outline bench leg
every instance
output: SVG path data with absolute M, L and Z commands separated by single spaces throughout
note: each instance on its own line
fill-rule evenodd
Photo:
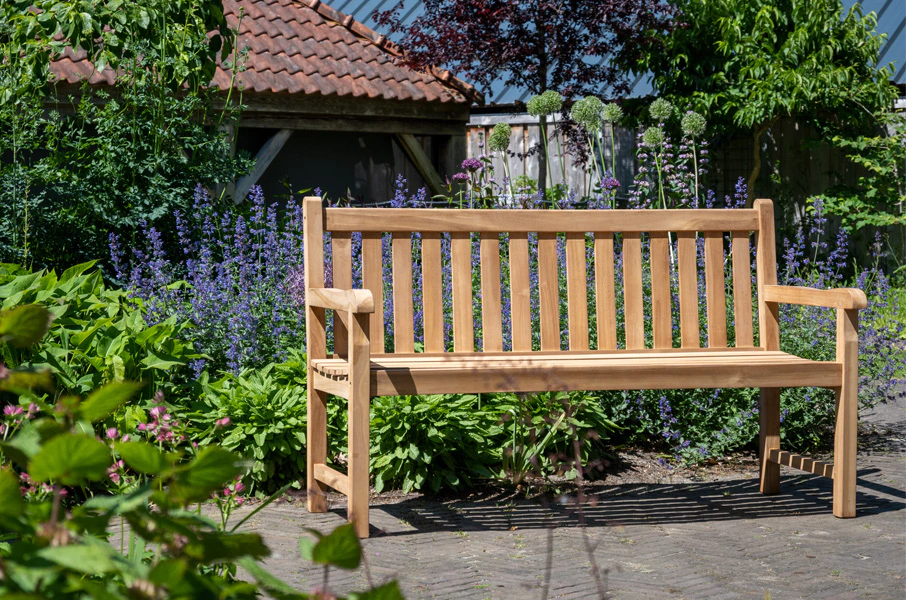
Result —
M 355 526 L 356 534 L 361 538 L 367 538 L 369 534 L 370 416 L 370 363 L 367 315 L 350 315 L 351 331 L 349 360 L 351 364 L 349 377 L 350 389 L 348 408 L 349 433 L 348 438 L 348 454 L 349 458 L 348 473 L 349 486 L 348 503 L 348 518 Z
M 760 455 L 760 491 L 764 494 L 777 494 L 780 490 L 780 465 L 769 460 L 770 449 L 780 449 L 780 388 L 761 388 L 759 405 L 760 427 L 759 445 Z
M 309 384 L 308 391 L 307 424 L 307 505 L 309 512 L 320 513 L 327 511 L 326 484 L 315 479 L 314 470 L 314 464 L 326 464 L 327 446 L 327 435 L 326 412 L 327 392 L 316 390 Z M 309 370 L 308 381 L 313 382 L 311 370 Z
M 847 518 L 856 517 L 856 465 L 858 414 L 858 315 L 856 310 L 838 309 L 837 314 L 837 362 L 842 363 L 843 379 L 841 387 L 836 390 L 836 416 L 833 478 L 833 513 L 836 517 Z

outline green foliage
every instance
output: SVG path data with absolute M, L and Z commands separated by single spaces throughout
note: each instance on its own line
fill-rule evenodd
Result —
M 92 270 L 93 262 L 71 267 L 58 277 L 55 272 L 42 271 L 26 274 L 10 274 L 0 270 L 0 300 L 4 309 L 25 310 L 32 304 L 46 308 L 53 317 L 47 336 L 40 343 L 29 348 L 2 348 L 0 353 L 7 364 L 14 366 L 50 367 L 60 393 L 85 394 L 109 382 L 138 381 L 146 383 L 148 398 L 160 389 L 168 390 L 182 384 L 188 371 L 188 362 L 202 357 L 190 345 L 180 340 L 180 334 L 188 325 L 169 320 L 149 328 L 143 318 L 141 303 L 130 298 L 126 292 L 106 288 L 99 271 Z M 103 397 L 100 390 L 89 397 L 88 405 L 98 403 L 101 415 L 110 404 L 120 402 L 122 398 Z M 29 331 L 29 340 L 34 339 L 36 331 Z
M 305 599 L 323 596 L 301 593 L 267 572 L 257 561 L 271 554 L 259 534 L 242 532 L 227 529 L 226 519 L 234 504 L 223 505 L 218 493 L 244 471 L 238 455 L 212 444 L 195 454 L 166 453 L 145 442 L 115 442 L 111 446 L 96 437 L 88 420 L 101 421 L 136 392 L 137 385 L 115 381 L 83 401 L 73 395 L 56 405 L 28 411 L 27 424 L 18 428 L 10 440 L 0 443 L 0 529 L 4 532 L 0 550 L 0 596 L 7 598 L 103 598 L 107 599 L 162 598 L 194 598 L 251 599 L 259 596 L 259 587 L 276 597 Z M 343 526 L 312 544 L 299 544 L 312 560 L 328 567 L 354 569 L 360 564 L 363 552 L 351 526 Z M 63 486 L 87 490 L 88 485 L 106 478 L 118 457 L 144 477 L 120 495 L 97 495 L 84 499 Z M 33 338 L 37 323 L 47 325 L 51 315 L 47 309 L 35 307 L 19 312 L 25 317 L 6 320 L 4 335 L 19 340 Z M 223 515 L 220 525 L 188 506 L 213 497 L 217 497 Z M 350 597 L 402 599 L 395 581 Z M 43 483 L 50 493 L 37 495 L 19 490 L 19 478 L 29 486 Z M 118 520 L 121 538 L 119 550 L 107 542 Z M 236 579 L 237 565 L 241 565 L 256 583 Z M 129 549 L 126 553 L 124 525 L 129 522 Z M 5 369 L 0 378 L 6 380 L 13 373 Z M 272 501 L 271 497 L 248 517 Z M 10 430 L 4 427 L 4 440 Z
M 292 353 L 290 360 L 284 363 L 271 363 L 260 369 L 247 370 L 238 375 L 226 372 L 220 380 L 212 381 L 207 373 L 202 374 L 195 387 L 198 400 L 186 415 L 197 429 L 194 436 L 201 445 L 215 442 L 227 449 L 234 451 L 253 462 L 244 479 L 252 491 L 259 494 L 269 493 L 286 484 L 297 486 L 305 478 L 306 462 L 307 387 L 304 357 Z M 338 403 L 331 402 L 329 408 L 331 455 L 338 455 L 345 432 L 345 414 Z
M 108 234 L 113 230 L 130 238 L 145 222 L 163 221 L 161 229 L 171 231 L 172 211 L 188 207 L 196 183 L 211 187 L 231 181 L 248 170 L 249 160 L 232 156 L 225 132 L 217 127 L 237 118 L 233 101 L 222 111 L 214 110 L 214 91 L 205 87 L 214 73 L 216 51 L 227 33 L 219 1 L 177 0 L 173 2 L 108 0 L 100 3 L 42 1 L 38 2 L 9 2 L 0 6 L 0 179 L 0 260 L 42 267 L 67 266 L 104 254 Z M 99 70 L 115 68 L 118 74 L 114 86 L 48 87 L 48 62 L 66 49 L 85 48 Z M 220 35 L 206 35 L 220 27 Z M 35 5 L 44 12 L 27 10 Z
M 856 186 L 834 186 L 823 194 L 810 200 L 813 205 L 816 200 L 821 201 L 824 212 L 841 218 L 843 226 L 856 230 L 866 227 L 882 227 L 894 225 L 906 226 L 906 214 L 903 207 L 906 202 L 906 129 L 906 115 L 894 113 L 882 113 L 878 120 L 878 131 L 873 135 L 848 136 L 840 134 L 830 136 L 830 143 L 845 152 L 848 159 L 864 170 Z
M 893 68 L 878 65 L 878 52 L 886 37 L 875 32 L 877 17 L 872 13 L 863 16 L 859 2 L 846 13 L 840 0 L 681 0 L 675 3 L 687 25 L 660 35 L 658 41 L 644 49 L 638 62 L 624 57 L 624 65 L 640 72 L 651 71 L 657 92 L 676 102 L 691 102 L 691 108 L 708 117 L 717 131 L 749 130 L 757 142 L 780 116 L 804 117 L 850 123 L 869 123 L 872 113 L 886 109 L 896 97 L 896 90 L 889 82 Z M 755 151 L 755 167 L 749 179 L 750 194 L 760 169 L 760 153 Z

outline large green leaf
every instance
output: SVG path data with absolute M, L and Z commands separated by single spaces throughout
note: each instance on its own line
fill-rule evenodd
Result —
M 93 575 L 112 572 L 117 570 L 117 555 L 113 547 L 107 544 L 74 544 L 44 548 L 38 552 L 38 556 L 69 569 L 83 573 Z
M 29 472 L 33 480 L 41 482 L 50 481 L 64 485 L 81 485 L 87 481 L 103 479 L 112 460 L 109 448 L 103 443 L 87 435 L 75 434 L 64 434 L 53 438 L 45 444 L 29 463 Z
M 250 557 L 242 557 L 236 561 L 239 566 L 253 577 L 260 587 L 271 596 L 280 600 L 308 600 L 310 596 L 299 592 L 263 568 L 257 561 Z
M 144 441 L 132 441 L 130 442 L 115 442 L 114 447 L 126 464 L 136 471 L 142 473 L 156 475 L 161 473 L 170 468 L 171 463 L 163 452 L 156 447 Z
M 230 481 L 242 472 L 238 455 L 217 446 L 208 446 L 202 450 L 194 460 L 183 468 L 179 474 L 179 481 L 187 485 L 213 490 Z
M 42 339 L 49 327 L 52 318 L 46 308 L 36 305 L 22 305 L 0 313 L 0 335 L 6 341 L 17 348 L 28 348 Z
M 270 555 L 270 551 L 259 534 L 251 533 L 228 533 L 213 532 L 200 534 L 197 539 L 190 542 L 184 549 L 185 554 L 207 564 L 236 559 L 245 556 L 250 556 L 256 558 L 263 558 Z
M 396 581 L 391 581 L 382 585 L 364 592 L 348 594 L 348 600 L 404 600 L 404 597 Z
M 142 360 L 141 363 L 149 368 L 164 370 L 167 370 L 173 367 L 184 365 L 185 363 L 177 358 L 163 352 L 149 350 L 149 355 Z
M 14 473 L 7 469 L 0 469 L 0 505 L 3 517 L 14 518 L 19 516 L 25 511 L 25 503 L 20 492 L 18 479 Z
M 361 561 L 361 546 L 358 538 L 355 533 L 354 525 L 350 523 L 336 528 L 333 532 L 320 538 L 311 550 L 311 560 L 320 564 L 325 564 L 345 569 L 354 569 L 358 567 Z M 300 550 L 307 554 L 302 548 L 302 543 L 300 540 Z
M 41 434 L 37 427 L 32 423 L 26 423 L 13 438 L 4 442 L 0 442 L 0 448 L 6 456 L 14 461 L 22 467 L 26 467 L 31 458 L 37 454 L 41 448 Z
M 54 382 L 52 373 L 49 369 L 35 370 L 16 369 L 8 372 L 5 378 L 0 381 L 0 390 L 6 391 L 21 392 L 34 389 L 42 389 L 48 391 L 54 390 Z
M 91 393 L 81 406 L 81 417 L 95 423 L 102 420 L 127 401 L 141 388 L 143 384 L 132 382 L 112 382 Z

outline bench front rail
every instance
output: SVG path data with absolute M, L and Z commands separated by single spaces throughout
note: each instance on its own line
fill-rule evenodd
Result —
M 308 378 L 308 509 L 313 512 L 326 512 L 328 486 L 348 496 L 348 517 L 361 537 L 368 536 L 369 450 L 369 403 L 374 395 L 626 389 L 760 388 L 761 492 L 778 493 L 780 464 L 834 478 L 833 515 L 855 517 L 855 475 L 858 363 L 857 313 L 867 304 L 864 293 L 855 289 L 823 290 L 777 286 L 773 209 L 770 200 L 757 200 L 753 209 L 580 211 L 324 208 L 320 198 L 305 198 L 304 217 Z M 835 389 L 838 401 L 833 465 L 780 450 L 780 388 L 814 386 Z M 780 351 L 779 303 L 837 308 L 837 354 L 834 362 L 809 361 Z M 349 400 L 348 472 L 344 474 L 327 465 L 326 404 L 329 393 Z M 424 352 L 416 352 L 413 283 L 413 234 L 419 234 Z M 480 352 L 476 351 L 471 240 L 480 239 Z M 703 239 L 707 343 L 703 346 L 700 324 L 698 240 Z M 444 315 L 442 243 L 449 243 L 452 315 Z M 562 324 L 558 236 L 565 238 L 566 322 Z M 531 289 L 537 286 L 540 350 L 533 349 Z M 392 294 L 393 335 L 385 349 L 384 290 Z M 391 236 L 391 286 L 385 286 L 382 242 L 386 233 Z M 326 310 L 334 311 L 334 354 L 328 355 Z M 617 269 L 622 269 L 623 319 L 617 320 Z M 509 301 L 511 325 L 504 352 L 503 300 Z M 755 250 L 757 315 L 753 315 L 751 251 Z M 509 298 L 501 298 L 502 256 L 509 273 Z M 679 292 L 679 314 L 672 314 L 671 279 L 675 275 Z M 592 248 L 594 301 L 590 303 L 587 249 Z M 452 352 L 446 350 L 444 320 L 452 321 Z M 353 289 L 353 264 L 361 268 L 363 289 Z M 332 264 L 325 264 L 325 235 L 330 232 Z M 361 256 L 353 256 L 353 234 L 361 234 Z M 651 328 L 646 328 L 644 305 L 650 292 Z M 596 336 L 589 335 L 589 311 L 594 310 Z M 537 261 L 530 258 L 532 236 L 537 236 Z M 324 287 L 326 267 L 332 271 L 333 288 Z M 674 323 L 679 324 L 679 347 L 674 347 Z M 563 326 L 569 331 L 565 348 L 560 346 Z M 649 276 L 647 291 L 643 276 L 646 257 Z M 725 264 L 731 264 L 731 281 L 725 281 Z M 733 314 L 727 314 L 729 288 Z M 760 339 L 754 343 L 756 318 Z

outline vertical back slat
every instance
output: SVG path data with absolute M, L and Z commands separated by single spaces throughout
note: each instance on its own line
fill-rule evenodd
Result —
M 422 288 L 424 323 L 424 337 L 425 351 L 429 353 L 441 353 L 445 351 L 444 340 L 443 301 L 442 284 L 441 233 L 422 233 Z
M 384 312 L 383 289 L 382 252 L 382 232 L 362 232 L 362 257 L 363 287 L 371 291 L 373 296 L 375 310 L 370 319 L 370 341 L 372 354 L 380 354 L 385 352 L 384 339 Z
M 653 339 L 655 348 L 670 348 L 673 344 L 672 319 L 671 313 L 670 262 L 669 239 L 667 232 L 650 233 L 650 253 Z
M 560 333 L 559 312 L 560 308 L 558 271 L 557 238 L 555 233 L 538 233 L 538 269 L 540 312 L 541 350 L 560 350 Z
M 587 291 L 585 241 L 585 233 L 566 233 L 566 256 L 568 303 L 569 350 L 589 350 Z
M 351 236 L 350 232 L 335 232 L 332 236 L 332 264 L 333 286 L 342 289 L 352 289 L 352 271 Z M 348 355 L 348 326 L 347 321 L 348 315 L 343 311 L 336 311 L 334 315 L 334 353 L 345 359 Z
M 392 269 L 394 325 L 394 353 L 414 353 L 414 330 L 412 284 L 412 258 L 411 233 L 394 232 L 392 239 Z
M 724 269 L 723 232 L 705 232 L 705 265 L 708 347 L 727 347 L 727 334 L 726 303 Z
M 474 350 L 474 328 L 472 298 L 471 247 L 470 234 L 466 232 L 452 232 L 451 239 L 452 283 L 454 352 L 470 352 Z
M 680 310 L 681 344 L 682 348 L 696 348 L 700 347 L 698 304 L 696 247 L 695 232 L 678 232 L 678 263 Z
M 512 350 L 523 352 L 532 351 L 532 340 L 530 298 L 529 249 L 527 233 L 510 233 L 509 239 L 510 294 L 511 310 Z
M 625 232 L 623 236 L 624 311 L 625 315 L 625 340 L 627 349 L 640 349 L 645 347 L 644 334 L 644 323 L 642 277 L 641 238 L 639 232 Z
M 736 347 L 753 347 L 753 326 L 751 274 L 751 261 L 749 237 L 749 231 L 733 231 L 732 237 L 733 287 L 734 314 L 735 326 Z
M 764 299 L 763 286 L 777 284 L 777 271 L 773 205 L 770 199 L 756 199 L 754 207 L 758 212 L 758 229 L 756 233 L 756 267 L 759 319 L 759 325 L 760 347 L 771 351 L 780 349 L 778 304 L 774 303 L 768 304 Z
M 500 242 L 498 233 L 482 233 L 480 242 L 482 329 L 483 351 L 502 351 L 502 311 L 500 291 Z
M 616 349 L 616 319 L 614 273 L 614 241 L 613 234 L 598 232 L 594 234 L 594 246 L 597 334 L 597 349 Z

